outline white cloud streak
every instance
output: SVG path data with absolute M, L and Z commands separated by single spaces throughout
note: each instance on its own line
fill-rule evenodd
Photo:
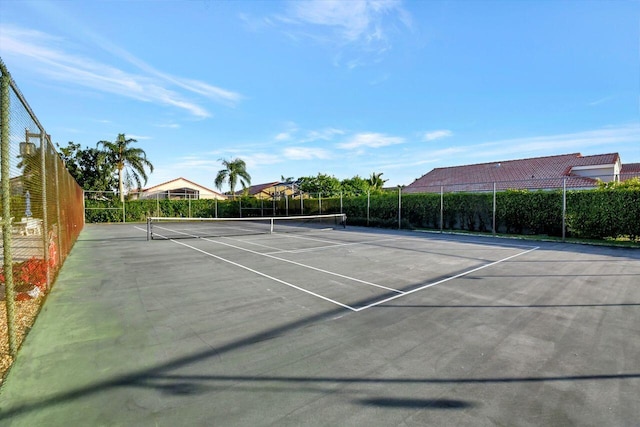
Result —
M 349 141 L 338 144 L 337 147 L 345 149 L 356 149 L 365 147 L 372 148 L 378 148 L 391 145 L 401 144 L 405 142 L 404 138 L 400 137 L 390 136 L 379 133 L 360 133 L 353 136 Z
M 106 42 L 99 42 L 100 47 L 139 68 L 143 74 L 129 73 L 110 65 L 66 51 L 60 46 L 64 40 L 41 32 L 8 25 L 4 25 L 0 34 L 0 43 L 3 49 L 3 56 L 10 56 L 18 59 L 28 59 L 31 68 L 36 70 L 48 78 L 69 84 L 82 86 L 96 91 L 109 93 L 142 101 L 162 104 L 188 111 L 192 115 L 199 118 L 206 118 L 212 116 L 205 107 L 177 92 L 177 88 L 226 104 L 235 104 L 243 98 L 240 94 L 210 85 L 204 82 L 172 76 L 157 70 L 126 52 Z
M 283 154 L 287 159 L 294 160 L 302 160 L 325 159 L 330 159 L 331 157 L 330 153 L 326 150 L 320 148 L 298 147 L 289 147 L 284 149 Z
M 437 131 L 432 131 L 424 133 L 423 140 L 426 141 L 431 141 L 448 137 L 451 137 L 453 134 L 453 132 L 449 130 L 435 130 Z
M 370 63 L 370 55 L 380 55 L 389 50 L 391 43 L 391 33 L 401 28 L 412 29 L 411 15 L 403 8 L 400 0 L 311 0 L 309 1 L 291 1 L 284 15 L 275 16 L 273 22 L 277 22 L 287 37 L 296 42 L 305 39 L 324 45 L 339 48 L 333 64 L 339 66 L 343 63 L 350 69 Z M 350 53 L 344 55 L 346 49 L 353 49 Z

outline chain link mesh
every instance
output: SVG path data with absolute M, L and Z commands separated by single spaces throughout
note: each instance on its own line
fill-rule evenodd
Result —
M 14 356 L 20 343 L 16 341 L 13 330 L 15 313 L 14 302 L 32 299 L 43 301 L 42 296 L 48 292 L 59 269 L 84 225 L 83 200 L 83 191 L 67 171 L 50 138 L 12 79 L 4 63 L 0 59 L 0 68 L 3 87 L 7 86 L 8 96 L 3 97 L 1 108 L 2 122 L 2 209 L 0 215 L 2 226 L 2 258 L 0 280 L 0 301 L 6 308 L 6 315 L 0 319 L 0 326 L 9 330 L 9 353 Z

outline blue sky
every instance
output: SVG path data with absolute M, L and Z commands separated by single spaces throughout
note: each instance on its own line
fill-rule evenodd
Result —
M 383 172 L 388 185 L 407 185 L 433 168 L 577 152 L 586 155 L 619 152 L 624 163 L 640 162 L 640 2 L 636 1 L 265 1 L 5 1 L 0 4 L 0 56 L 53 141 L 64 145 L 70 141 L 93 147 L 100 140 L 114 140 L 119 132 L 136 139 L 156 168 L 147 187 L 181 176 L 211 188 L 222 159 L 243 158 L 254 184 L 325 173 L 341 179 Z

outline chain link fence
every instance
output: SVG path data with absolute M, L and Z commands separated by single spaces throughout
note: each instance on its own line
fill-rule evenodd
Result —
M 5 313 L 0 317 L 0 325 L 7 334 L 9 356 L 14 357 L 20 344 L 15 328 L 15 320 L 22 302 L 35 300 L 38 305 L 42 303 L 56 276 L 84 225 L 83 206 L 83 191 L 69 174 L 44 128 L 40 123 L 10 75 L 4 63 L 0 59 L 1 99 L 0 103 L 1 131 L 1 196 L 2 208 L 0 212 L 2 255 L 0 275 L 0 305 Z M 5 343 L 0 343 L 4 352 Z

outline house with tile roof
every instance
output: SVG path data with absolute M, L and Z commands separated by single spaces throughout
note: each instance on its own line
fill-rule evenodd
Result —
M 294 196 L 298 191 L 297 185 L 293 182 L 281 182 L 277 181 L 268 183 L 254 185 L 242 190 L 234 192 L 236 196 L 240 196 L 247 195 L 255 197 L 259 199 L 268 200 L 277 199 L 284 196 L 290 197 Z
M 408 193 L 441 192 L 492 191 L 494 187 L 498 190 L 515 189 L 526 189 L 530 190 L 563 188 L 580 189 L 596 188 L 598 180 L 607 182 L 625 179 L 636 173 L 640 174 L 639 167 L 634 164 L 623 166 L 618 153 L 584 156 L 579 153 L 467 165 L 434 169 L 404 188 L 403 192 Z
M 170 199 L 174 200 L 179 199 L 210 199 L 225 200 L 226 196 L 216 191 L 181 177 L 180 177 L 146 189 L 144 189 L 140 192 L 135 194 L 133 198 L 142 199 Z
M 623 164 L 620 174 L 620 181 L 624 181 L 628 179 L 636 178 L 640 178 L 640 163 L 631 163 L 629 164 Z

